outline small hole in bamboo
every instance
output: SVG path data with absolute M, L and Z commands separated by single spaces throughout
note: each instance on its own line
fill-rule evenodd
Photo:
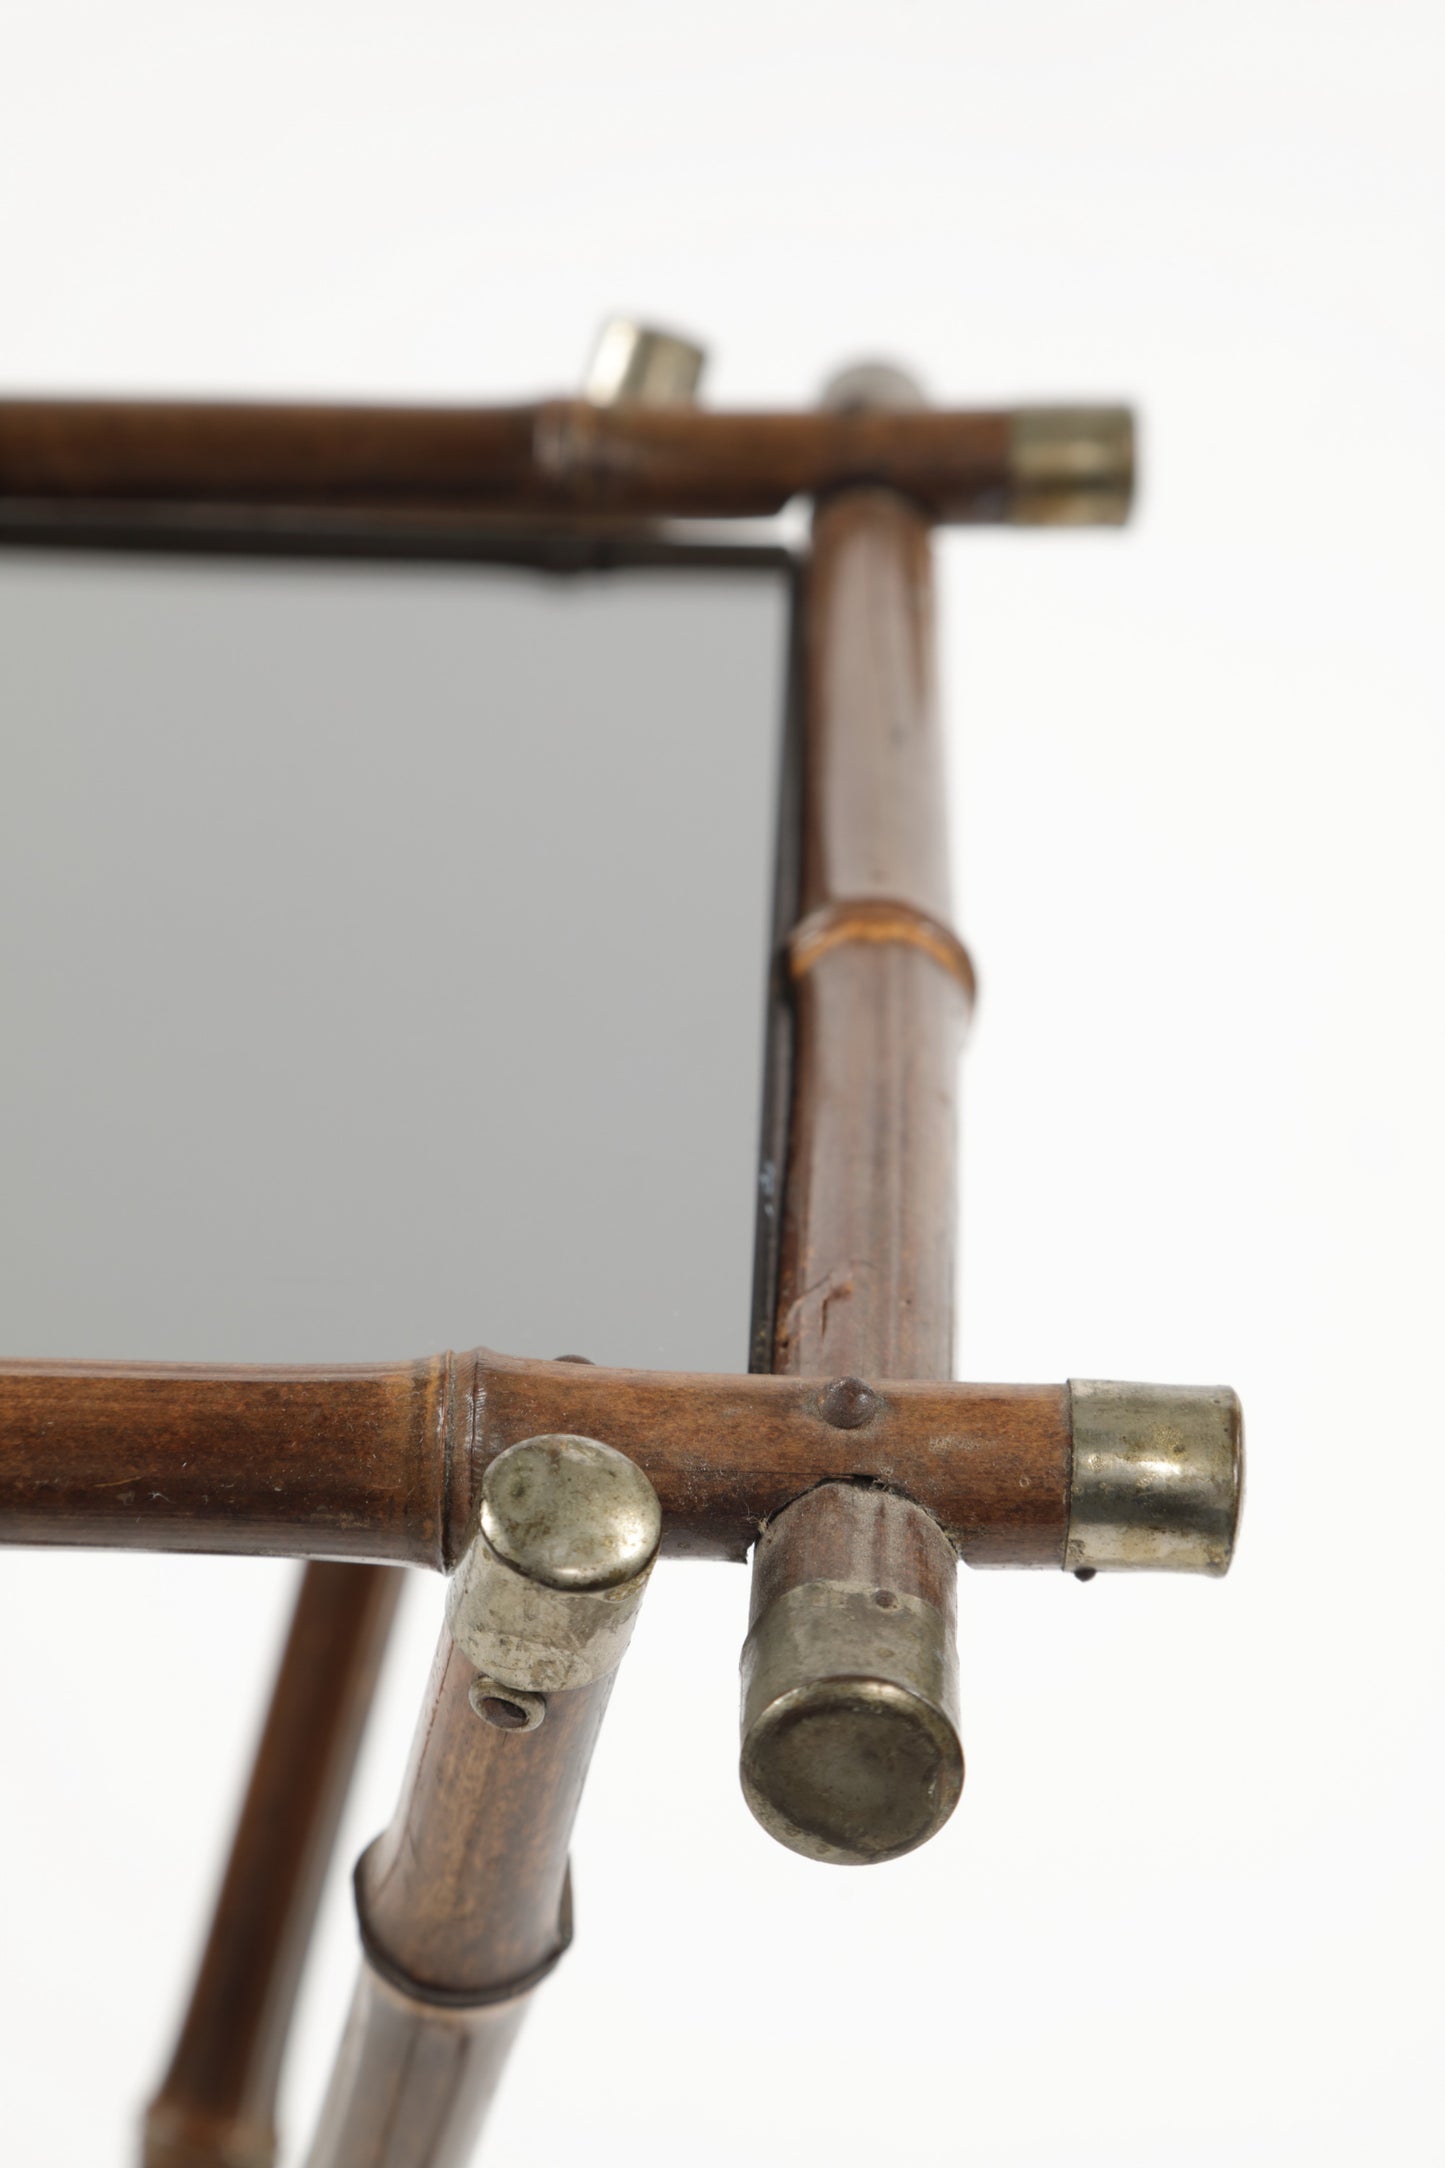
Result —
M 516 1730 L 526 1728 L 529 1720 L 527 1711 L 516 1703 L 494 1695 L 485 1695 L 478 1698 L 477 1711 L 489 1724 L 505 1730 Z

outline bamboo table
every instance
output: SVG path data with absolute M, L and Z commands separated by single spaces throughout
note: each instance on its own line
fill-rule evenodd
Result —
M 264 2168 L 275 2159 L 277 2078 L 305 1950 L 404 1564 L 449 1575 L 448 1614 L 396 1817 L 357 1866 L 360 1973 L 310 2168 L 433 2168 L 467 2159 L 529 1999 L 571 1938 L 567 1848 L 588 1762 L 654 1556 L 753 1560 L 752 1622 L 743 1654 L 742 1789 L 764 1828 L 810 1858 L 853 1865 L 897 1857 L 943 1825 L 963 1784 L 954 1647 L 956 1565 L 1223 1573 L 1233 1546 L 1242 1477 L 1239 1404 L 1225 1388 L 952 1383 L 955 1071 L 974 975 L 952 925 L 933 653 L 930 528 L 941 521 L 1116 525 L 1132 491 L 1132 424 L 1117 408 L 933 411 L 895 371 L 851 371 L 817 413 L 725 415 L 696 405 L 700 353 L 667 335 L 614 325 L 585 396 L 508 409 L 302 408 L 30 401 L 0 403 L 0 539 L 45 546 L 530 563 L 777 562 L 793 581 L 794 662 L 779 818 L 750 1375 L 708 1376 L 526 1361 L 480 1349 L 398 1365 L 264 1369 L 72 1362 L 0 1363 L 0 1537 L 9 1542 L 282 1555 L 309 1560 L 207 1945 L 172 2062 L 145 2120 L 147 2168 Z M 814 503 L 809 547 L 733 535 L 720 522 L 772 515 L 801 495 Z

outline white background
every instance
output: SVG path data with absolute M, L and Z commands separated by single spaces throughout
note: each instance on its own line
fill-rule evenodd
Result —
M 771 1849 L 736 1799 L 733 1691 L 745 1577 L 682 1567 L 660 1577 L 597 1763 L 576 1845 L 580 1942 L 533 2015 L 489 2141 L 497 2163 L 955 2160 L 1019 2167 L 1441 2161 L 1438 1561 L 1442 1487 L 1433 1337 L 1441 1282 L 1438 504 L 1441 491 L 1441 17 L 1424 4 L 918 5 L 564 8 L 11 4 L 0 103 L 4 388 L 504 397 L 571 382 L 596 320 L 619 306 L 674 320 L 713 339 L 715 401 L 804 402 L 836 363 L 880 348 L 913 363 L 939 398 L 1132 396 L 1146 415 L 1147 481 L 1128 537 L 950 536 L 940 548 L 960 917 L 984 990 L 965 1074 L 963 1371 L 976 1377 L 1229 1379 L 1245 1398 L 1252 1470 L 1240 1558 L 1224 1585 L 969 1576 L 962 1594 L 967 1794 L 951 1829 L 925 1852 L 877 1873 L 833 1874 Z M 93 1561 L 98 1612 L 80 1634 L 58 1561 L 7 1563 L 4 2142 L 7 2157 L 57 2168 L 127 2158 L 130 2118 L 162 2049 L 287 1585 L 280 1568 Z M 348 1859 L 387 1813 L 435 1618 L 435 1590 L 412 1603 L 342 1847 Z M 305 2130 L 347 1986 L 349 1932 L 339 1875 L 289 2088 L 290 2128 Z

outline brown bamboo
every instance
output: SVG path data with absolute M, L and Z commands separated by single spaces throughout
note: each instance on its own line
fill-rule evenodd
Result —
M 915 507 L 889 492 L 838 495 L 816 513 L 809 595 L 801 834 L 800 920 L 788 945 L 796 1015 L 794 1086 L 784 1202 L 774 1368 L 795 1375 L 857 1374 L 946 1379 L 952 1371 L 955 1077 L 958 1047 L 972 992 L 971 967 L 950 928 L 943 762 L 933 682 L 931 569 L 927 522 Z
M 528 2006 L 527 1997 L 473 2009 L 421 2003 L 363 1964 L 357 1982 L 333 2080 L 307 2168 L 464 2168 L 474 2158 L 474 2139 L 485 2118 Z
M 566 1855 L 581 1790 L 610 1691 L 611 1679 L 548 1697 L 545 1721 L 532 1732 L 495 1729 L 474 1714 L 467 1697 L 475 1673 L 443 1634 L 397 1815 L 357 1868 L 357 1898 L 365 1958 L 308 2168 L 449 2168 L 466 2160 L 534 1987 L 565 1949 L 571 1931 Z
M 832 1378 L 840 1419 L 868 1421 L 868 1397 L 849 1377 L 946 1378 L 953 1368 L 955 1064 L 973 990 L 972 969 L 950 925 L 942 744 L 934 691 L 931 568 L 926 515 L 893 492 L 841 492 L 816 511 L 808 592 L 799 831 L 799 919 L 788 941 L 793 1082 L 782 1204 L 772 1365 L 778 1373 Z M 816 1858 L 855 1862 L 889 1858 L 923 1840 L 951 1813 L 963 1777 L 953 1710 L 953 1552 L 909 1482 L 861 1495 L 856 1485 L 824 1482 L 791 1503 L 757 1548 L 745 1670 L 742 1780 L 754 1812 L 784 1842 Z M 840 1634 L 846 1672 L 863 1662 L 856 1617 L 828 1609 L 849 1588 L 865 1607 L 875 1601 L 932 1620 L 937 1635 L 901 1703 L 826 1674 L 823 1629 Z M 809 1606 L 809 1634 L 795 1625 L 794 1604 Z M 889 1655 L 889 1694 L 898 1693 L 895 1650 Z
M 766 1520 L 822 1479 L 861 1475 L 907 1493 L 934 1514 L 972 1564 L 1058 1567 L 1062 1563 L 1070 1466 L 1070 1413 L 1065 1387 L 888 1382 L 861 1365 L 870 1385 L 862 1421 L 813 1378 L 652 1373 L 504 1357 L 483 1350 L 405 1365 L 263 1370 L 106 1364 L 0 1363 L 0 1542 L 338 1558 L 449 1569 L 466 1544 L 482 1470 L 495 1454 L 523 1437 L 560 1430 L 601 1438 L 643 1467 L 663 1503 L 666 1554 L 743 1560 Z M 885 945 L 833 951 L 804 976 L 802 1078 L 816 1076 L 835 1044 L 816 1005 L 833 999 L 851 1016 L 860 972 L 882 981 L 919 1091 L 943 1089 L 945 1036 L 962 1000 L 953 980 L 922 951 Z M 888 1275 L 848 1270 L 870 1250 L 840 1248 L 821 1272 L 794 1264 L 783 1325 L 799 1365 L 860 1368 L 851 1321 L 883 1291 L 901 1295 L 899 1334 L 919 1332 L 918 1250 L 908 1248 Z M 919 1189 L 931 1211 L 947 1213 L 947 1166 L 920 1151 L 937 1126 L 927 1105 L 909 1118 L 907 1137 L 857 1148 L 886 1154 L 899 1201 Z M 835 1115 L 820 1129 L 800 1126 L 815 1171 L 798 1195 L 815 1200 L 812 1228 L 832 1226 L 821 1153 Z M 931 999 L 942 1006 L 930 1041 L 922 1036 L 921 1013 Z M 789 1257 L 806 1257 L 795 1212 Z M 915 1338 L 900 1336 L 891 1352 L 909 1357 Z M 888 1036 L 858 1043 L 886 1052 Z
M 449 1425 L 465 1417 L 466 1400 L 455 1393 L 450 1357 L 409 1364 L 286 1368 L 45 1362 L 0 1364 L 0 1541 L 358 1559 L 377 1563 L 443 1565 L 446 1486 L 455 1455 Z
M 277 2153 L 276 2100 L 283 2051 L 314 1919 L 403 1577 L 390 1568 L 314 1562 L 305 1569 L 261 1738 L 194 1986 L 172 2060 L 145 2118 L 144 2168 L 269 2168 Z
M 500 408 L 427 408 L 66 400 L 0 401 L 0 497 L 14 505 L 148 503 L 398 508 L 582 515 L 730 517 L 771 515 L 793 498 L 871 484 L 898 490 L 940 520 L 986 522 L 1049 515 L 1048 487 L 1065 480 L 1074 518 L 1120 519 L 1131 459 L 1127 417 L 1115 409 L 1079 410 L 1094 450 L 1059 463 L 1028 440 L 1029 412 L 870 411 L 725 414 L 692 407 L 600 406 L 575 398 Z

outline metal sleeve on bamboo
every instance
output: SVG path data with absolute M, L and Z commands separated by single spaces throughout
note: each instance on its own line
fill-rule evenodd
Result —
M 364 1858 L 357 1876 L 358 1909 L 370 1961 L 406 1991 L 450 2004 L 493 2002 L 521 1992 L 565 1947 L 564 1849 L 598 1726 L 656 1554 L 661 1512 L 647 1479 L 626 1457 L 592 1439 L 544 1437 L 521 1441 L 491 1463 L 485 1478 L 476 1535 L 453 1581 L 428 1711 L 421 1721 L 399 1816 Z M 508 1692 L 545 1698 L 545 1722 L 512 1724 L 505 1714 Z M 479 1676 L 501 1704 L 496 1713 L 477 1705 Z M 533 1866 L 520 1876 L 510 1864 L 523 1853 Z
M 908 1501 L 869 1487 L 829 1483 L 788 1509 L 764 1532 L 755 1557 L 750 1632 L 743 1651 L 743 1791 L 756 1817 L 780 1841 L 810 1858 L 840 1864 L 867 1864 L 897 1857 L 927 1840 L 953 1810 L 963 1784 L 954 1642 L 957 1559 L 932 1517 Z
M 1069 1519 L 1064 1562 L 1074 1572 L 1137 1570 L 1224 1574 L 1231 1562 L 1243 1498 L 1243 1418 L 1237 1395 L 1225 1387 L 1176 1387 L 1075 1380 L 1069 1386 L 1072 1445 Z
M 454 1641 L 484 1678 L 527 1695 L 545 1695 L 594 1683 L 616 1669 L 625 1651 L 661 1537 L 662 1517 L 657 1495 L 644 1473 L 622 1453 L 586 1436 L 550 1435 L 520 1441 L 491 1461 L 483 1479 L 479 1526 L 448 1589 L 447 1619 Z

